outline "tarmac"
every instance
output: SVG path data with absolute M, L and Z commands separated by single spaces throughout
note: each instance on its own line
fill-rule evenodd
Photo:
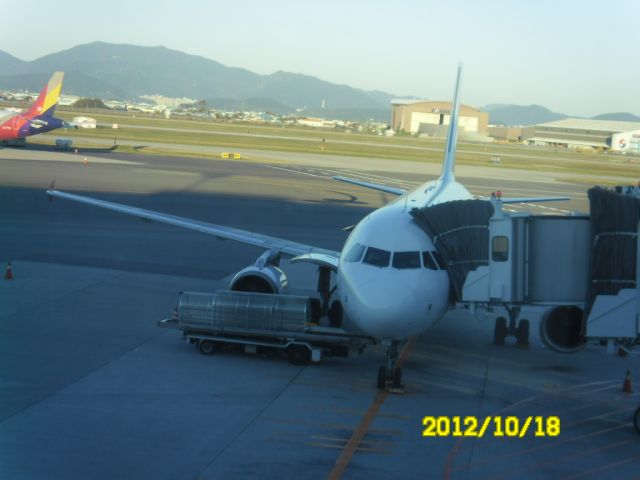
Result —
M 412 167 L 372 159 L 372 168 L 348 158 L 323 163 L 314 156 L 282 157 L 274 164 L 79 152 L 74 154 L 29 149 L 0 149 L 0 266 L 11 260 L 15 279 L 0 281 L 0 478 L 22 479 L 117 478 L 191 479 L 243 478 L 452 479 L 640 478 L 640 439 L 630 420 L 640 401 L 640 357 L 609 355 L 596 344 L 575 355 L 560 355 L 542 347 L 537 334 L 538 310 L 526 312 L 533 324 L 530 348 L 492 345 L 494 316 L 455 310 L 410 344 L 404 354 L 404 396 L 377 392 L 374 376 L 385 355 L 381 347 L 372 347 L 356 358 L 327 359 L 318 365 L 294 366 L 285 360 L 225 351 L 208 358 L 183 341 L 178 332 L 156 328 L 157 321 L 170 315 L 181 290 L 210 291 L 227 287 L 229 277 L 261 255 L 257 249 L 57 199 L 50 203 L 44 191 L 54 178 L 59 189 L 339 250 L 347 235 L 342 230 L 393 197 L 328 179 L 337 174 L 408 188 L 430 178 L 423 165 L 411 161 Z M 487 178 L 461 167 L 457 179 L 481 196 L 501 188 L 511 196 L 570 195 L 573 200 L 552 206 L 560 213 L 587 209 L 585 186 L 548 180 L 544 174 L 502 171 Z M 520 438 L 494 436 L 491 426 L 482 437 L 424 437 L 424 416 L 519 418 L 557 416 L 561 423 L 557 435 L 534 436 L 533 427 Z M 283 264 L 296 291 L 309 291 L 315 286 L 315 269 Z M 632 372 L 633 393 L 621 392 L 627 368 Z

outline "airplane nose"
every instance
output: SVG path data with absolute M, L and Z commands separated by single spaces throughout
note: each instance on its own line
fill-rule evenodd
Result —
M 391 285 L 387 282 L 380 283 L 370 279 L 361 284 L 358 288 L 346 293 L 343 303 L 343 307 L 347 316 L 359 329 L 376 338 L 403 339 L 419 333 L 426 328 L 429 317 L 430 304 L 425 295 L 421 295 L 414 290 L 407 289 L 406 285 Z

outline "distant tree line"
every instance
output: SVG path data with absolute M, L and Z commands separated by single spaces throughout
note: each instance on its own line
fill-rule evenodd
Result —
M 85 108 L 104 109 L 108 108 L 102 101 L 101 99 L 95 98 L 81 98 L 74 103 L 71 107 L 80 108 Z
M 192 103 L 184 103 L 179 105 L 179 108 L 185 110 L 190 109 L 190 110 L 199 112 L 204 113 L 209 111 L 209 108 L 206 101 L 204 100 L 199 100 L 199 101 Z

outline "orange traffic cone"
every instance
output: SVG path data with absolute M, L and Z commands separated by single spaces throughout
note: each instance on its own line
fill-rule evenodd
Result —
M 8 262 L 6 267 L 5 274 L 5 280 L 12 280 L 13 278 L 13 276 L 11 262 Z
M 632 393 L 631 379 L 630 370 L 627 370 L 625 378 L 623 385 L 622 391 L 626 393 Z

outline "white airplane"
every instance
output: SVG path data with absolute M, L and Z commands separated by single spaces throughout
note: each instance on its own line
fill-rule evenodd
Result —
M 381 341 L 387 348 L 387 364 L 378 370 L 378 388 L 401 387 L 401 369 L 396 366 L 401 342 L 426 330 L 446 313 L 450 297 L 450 282 L 446 267 L 432 240 L 417 224 L 409 212 L 414 207 L 420 208 L 457 200 L 473 199 L 472 195 L 454 176 L 461 70 L 459 66 L 457 75 L 442 174 L 437 180 L 427 182 L 411 192 L 387 186 L 340 177 L 334 179 L 400 196 L 396 200 L 370 213 L 353 228 L 341 252 L 320 249 L 312 246 L 240 230 L 49 189 L 48 194 L 116 211 L 149 220 L 156 221 L 259 247 L 265 250 L 255 263 L 235 274 L 229 289 L 270 293 L 286 293 L 286 277 L 279 267 L 280 254 L 292 256 L 291 262 L 308 262 L 320 266 L 319 290 L 323 301 L 323 311 L 327 312 L 330 296 L 334 299 L 328 314 L 341 320 L 345 329 L 367 334 Z M 503 199 L 504 203 L 559 200 L 568 198 Z M 335 290 L 330 290 L 330 271 L 335 272 Z

